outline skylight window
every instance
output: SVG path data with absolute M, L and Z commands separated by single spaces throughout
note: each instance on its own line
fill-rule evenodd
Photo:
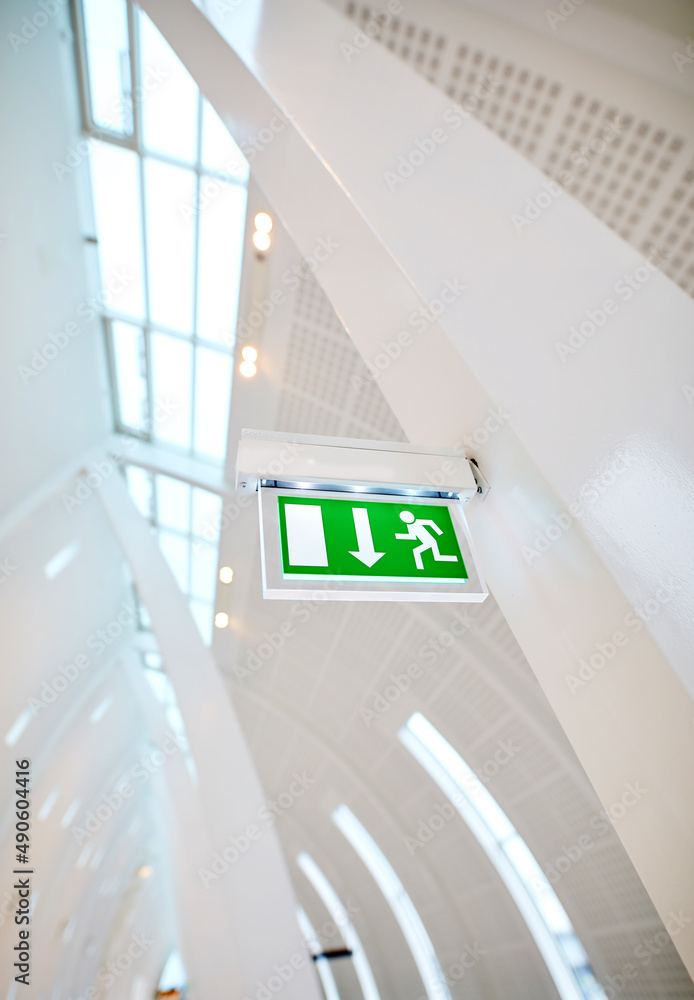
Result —
M 345 804 L 338 807 L 332 814 L 333 820 L 352 846 L 370 872 L 390 906 L 408 944 L 428 996 L 431 1000 L 450 999 L 450 994 L 433 946 L 419 915 L 393 868 L 371 836 Z
M 90 164 L 101 286 L 99 298 L 107 337 L 116 429 L 171 449 L 220 464 L 225 460 L 247 196 L 248 164 L 210 104 L 204 100 L 191 76 L 149 19 L 128 0 L 80 0 L 78 15 L 85 129 L 90 139 Z
M 348 917 L 347 912 L 334 889 L 314 860 L 307 853 L 303 852 L 297 857 L 297 863 L 308 879 L 323 902 L 335 923 L 340 929 L 345 946 L 352 951 L 352 962 L 365 1000 L 380 1000 L 380 996 L 368 959 L 355 929 Z
M 136 466 L 127 466 L 126 477 L 129 491 L 140 512 L 155 528 L 161 550 L 182 592 L 189 600 L 189 607 L 204 641 L 210 646 L 212 640 L 218 557 L 219 529 L 222 501 L 218 495 L 165 475 L 155 474 Z
M 518 907 L 542 955 L 562 1000 L 605 1000 L 605 994 L 595 977 L 586 954 L 563 907 L 529 849 L 499 805 L 452 746 L 422 714 L 418 712 L 413 714 L 398 735 L 401 742 L 424 768 L 456 808 L 492 862 Z
M 297 911 L 297 917 L 302 935 L 313 957 L 322 953 L 322 946 L 310 921 L 303 908 L 299 907 Z M 340 1000 L 339 992 L 327 959 L 316 960 L 316 970 L 321 982 L 325 996 L 325 1000 Z

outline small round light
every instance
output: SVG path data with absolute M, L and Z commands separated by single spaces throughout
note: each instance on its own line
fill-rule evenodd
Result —
M 225 566 L 220 568 L 219 573 L 219 578 L 222 583 L 227 584 L 231 583 L 233 578 L 233 571 L 231 567 Z
M 250 346 L 245 346 L 242 351 L 242 357 L 245 361 L 253 363 L 257 360 L 258 354 L 257 350 Z
M 214 623 L 217 628 L 223 628 L 227 627 L 229 620 L 227 613 L 223 612 L 218 612 L 215 616 Z
M 239 369 L 242 375 L 246 377 L 252 377 L 256 372 L 256 365 L 249 361 L 243 361 L 240 365 Z
M 257 230 L 262 233 L 268 233 L 272 230 L 273 222 L 271 217 L 266 212 L 259 212 L 254 219 L 254 223 Z
M 142 879 L 149 878 L 153 874 L 153 870 L 151 866 L 147 865 L 144 865 L 139 868 L 137 872 L 137 876 Z
M 259 251 L 264 252 L 269 248 L 271 241 L 269 235 L 264 232 L 256 231 L 253 235 L 253 241 L 254 245 Z

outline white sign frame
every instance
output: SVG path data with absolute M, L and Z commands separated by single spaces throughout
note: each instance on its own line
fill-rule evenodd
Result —
M 290 600 L 327 600 L 480 603 L 485 600 L 489 593 L 477 562 L 472 541 L 460 500 L 425 496 L 407 496 L 407 502 L 416 505 L 435 505 L 449 508 L 456 536 L 468 574 L 467 584 L 407 581 L 349 580 L 320 574 L 311 579 L 288 579 L 283 576 L 280 532 L 277 500 L 278 496 L 324 499 L 348 499 L 355 502 L 384 502 L 391 503 L 404 500 L 402 496 L 355 492 L 296 489 L 258 486 L 263 597 L 267 599 Z

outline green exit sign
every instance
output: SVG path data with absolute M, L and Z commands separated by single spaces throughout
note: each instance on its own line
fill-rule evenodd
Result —
M 265 597 L 324 597 L 328 599 L 482 601 L 488 594 L 475 565 L 466 525 L 457 500 L 413 496 L 388 496 L 347 492 L 330 493 L 319 490 L 261 488 L 261 518 Z
M 355 581 L 372 580 L 467 583 L 468 577 L 448 507 L 403 502 L 354 500 L 349 497 L 323 499 L 319 496 L 309 498 L 278 497 L 283 577 L 290 579 L 302 579 L 324 576 Z

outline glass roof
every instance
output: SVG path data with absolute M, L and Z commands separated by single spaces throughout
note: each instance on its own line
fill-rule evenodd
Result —
M 77 6 L 85 131 L 89 137 L 89 165 L 101 290 L 93 304 L 102 313 L 109 361 L 115 429 L 170 450 L 221 466 L 226 456 L 234 347 L 246 214 L 248 165 L 226 129 L 176 55 L 144 13 L 127 0 L 83 0 Z M 127 470 L 127 483 L 139 510 L 155 527 L 161 548 L 207 644 L 212 638 L 218 552 L 219 496 L 132 465 Z
M 177 57 L 145 14 L 126 0 L 83 0 L 81 7 L 85 128 L 90 137 L 90 171 L 101 286 L 99 301 L 106 331 L 116 428 L 174 450 L 219 464 L 225 459 L 246 209 L 248 165 L 228 132 Z
M 605 1000 L 605 994 L 595 977 L 586 954 L 561 903 L 527 845 L 496 801 L 456 750 L 421 713 L 415 712 L 398 734 L 399 739 L 437 784 L 457 810 L 487 854 L 515 901 L 548 967 L 562 1000 Z

